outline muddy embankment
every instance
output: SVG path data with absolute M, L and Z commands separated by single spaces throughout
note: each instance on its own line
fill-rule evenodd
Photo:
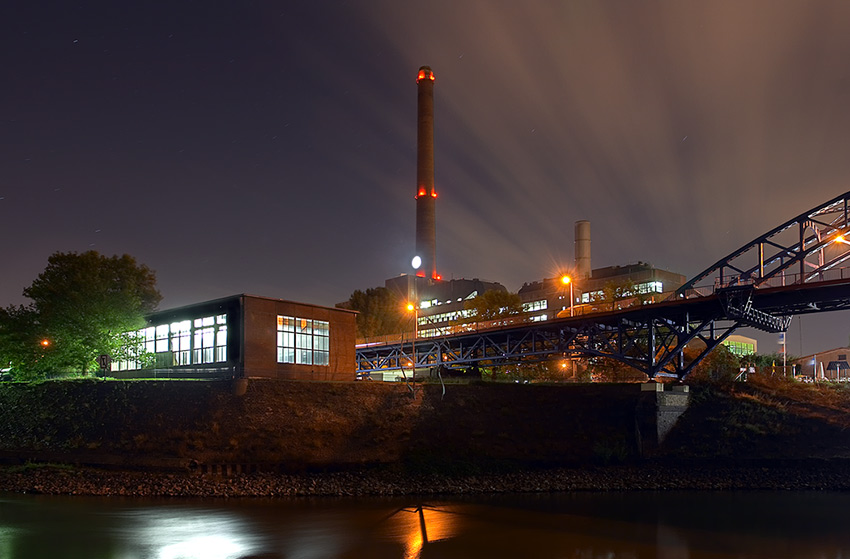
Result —
M 440 386 L 418 386 L 413 398 L 405 385 L 374 383 L 322 383 L 251 380 L 242 394 L 229 382 L 171 381 L 101 381 L 89 380 L 0 385 L 0 463 L 51 462 L 133 469 L 185 470 L 224 467 L 264 471 L 297 472 L 341 470 L 364 466 L 402 463 L 425 470 L 518 464 L 556 465 L 625 458 L 636 452 L 635 410 L 640 391 L 637 385 L 550 386 L 501 384 L 448 385 L 444 397 Z
M 439 385 L 418 386 L 413 398 L 406 385 L 372 382 L 334 383 L 250 380 L 242 392 L 231 382 L 175 381 L 83 381 L 47 381 L 39 384 L 0 383 L 0 464 L 54 463 L 128 470 L 215 473 L 302 473 L 361 470 L 365 467 L 399 465 L 406 472 L 452 474 L 517 471 L 522 469 L 634 463 L 646 460 L 646 421 L 638 421 L 638 409 L 646 409 L 646 396 L 637 384 L 538 385 L 484 383 L 447 386 L 444 396 Z M 850 414 L 842 404 L 825 405 L 821 395 L 809 402 L 800 402 L 748 384 L 727 393 L 692 388 L 690 404 L 651 459 L 681 462 L 850 460 Z

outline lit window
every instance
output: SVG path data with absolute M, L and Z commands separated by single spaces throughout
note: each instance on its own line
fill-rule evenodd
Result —
M 143 369 L 143 354 L 160 354 L 157 359 L 157 366 L 184 366 L 227 361 L 227 314 L 219 315 L 152 326 L 138 330 L 133 336 L 136 340 L 134 347 L 127 350 L 127 358 L 113 363 L 113 370 Z
M 215 330 L 211 327 L 198 327 L 203 324 L 202 319 L 196 319 L 195 323 L 193 351 L 193 363 L 213 363 L 214 334 Z
M 329 366 L 329 323 L 325 321 L 285 316 L 277 316 L 277 362 L 282 363 Z
M 191 321 L 187 320 L 180 322 L 172 323 L 170 327 L 171 333 L 171 349 L 173 356 L 173 363 L 177 366 L 191 364 Z
M 548 301 L 544 299 L 545 300 L 540 300 L 531 302 L 523 303 L 522 308 L 523 312 L 533 312 L 542 310 L 546 310 L 548 307 Z
M 216 356 L 215 360 L 218 362 L 227 361 L 227 327 L 226 314 L 216 316 L 217 331 L 216 336 Z

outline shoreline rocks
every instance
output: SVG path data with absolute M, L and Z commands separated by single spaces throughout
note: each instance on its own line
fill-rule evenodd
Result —
M 514 492 L 635 491 L 702 490 L 736 491 L 741 490 L 850 490 L 850 461 L 813 460 L 792 463 L 772 462 L 717 464 L 693 463 L 653 463 L 625 465 L 535 469 L 505 473 L 489 473 L 462 475 L 418 474 L 384 470 L 367 470 L 297 474 L 254 473 L 227 477 L 179 473 L 124 471 L 46 466 L 27 468 L 0 467 L 0 493 L 103 496 L 158 497 L 253 497 L 352 496 L 454 495 Z

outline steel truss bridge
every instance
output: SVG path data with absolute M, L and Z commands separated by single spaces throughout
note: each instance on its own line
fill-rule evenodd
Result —
M 525 322 L 515 319 L 463 326 L 464 331 L 444 336 L 414 339 L 413 333 L 394 341 L 358 344 L 356 348 L 357 374 L 412 368 L 467 367 L 481 363 L 490 365 L 543 362 L 558 359 L 605 357 L 625 363 L 652 378 L 659 376 L 684 379 L 704 357 L 737 329 L 746 326 L 777 333 L 786 331 L 794 315 L 850 309 L 850 267 L 844 267 L 850 257 L 850 223 L 847 216 L 850 191 L 776 227 L 699 273 L 663 302 L 538 322 Z M 684 352 L 688 344 L 698 349 L 698 354 Z

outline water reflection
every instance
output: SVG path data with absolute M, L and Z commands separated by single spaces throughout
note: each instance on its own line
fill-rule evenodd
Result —
M 386 522 L 385 537 L 403 543 L 404 547 L 403 559 L 414 559 L 419 558 L 424 547 L 445 540 L 451 539 L 463 530 L 460 513 L 447 505 L 439 506 L 432 506 L 424 504 L 418 504 L 417 506 L 400 508 L 391 514 Z
M 451 558 L 501 557 L 597 559 L 797 558 L 828 559 L 850 556 L 850 534 L 842 517 L 850 502 L 848 493 L 642 493 L 511 495 L 422 501 L 377 499 L 249 500 L 148 500 L 10 496 L 0 497 L 0 558 L 202 559 Z

